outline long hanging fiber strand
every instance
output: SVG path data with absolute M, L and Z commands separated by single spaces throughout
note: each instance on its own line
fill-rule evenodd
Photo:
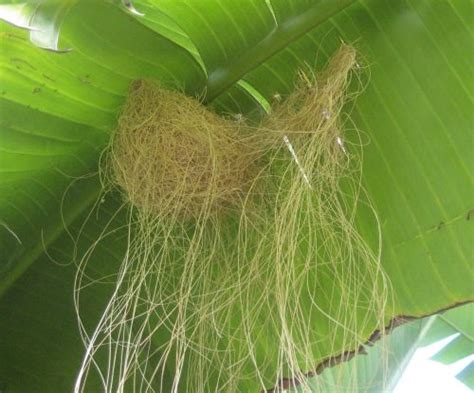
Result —
M 83 393 L 91 365 L 97 369 L 105 392 L 210 391 L 238 392 L 251 382 L 263 389 L 294 383 L 308 389 L 306 374 L 316 369 L 318 356 L 356 349 L 370 329 L 383 328 L 389 285 L 380 266 L 380 253 L 371 251 L 356 229 L 355 212 L 362 189 L 360 183 L 361 164 L 356 154 L 348 153 L 342 142 L 342 109 L 347 99 L 348 84 L 356 64 L 356 53 L 352 47 L 343 45 L 319 76 L 302 73 L 295 91 L 274 107 L 271 114 L 256 127 L 224 119 L 212 113 L 195 100 L 180 93 L 167 91 L 149 81 L 136 81 L 132 86 L 108 152 L 104 184 L 120 189 L 129 209 L 129 228 L 128 245 L 112 296 L 94 332 L 90 335 L 80 323 L 86 350 L 74 391 Z M 83 263 L 79 268 L 76 284 L 76 306 L 79 311 L 79 291 L 83 284 L 85 267 Z

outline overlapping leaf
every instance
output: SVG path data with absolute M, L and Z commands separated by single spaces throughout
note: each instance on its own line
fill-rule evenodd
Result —
M 393 314 L 420 316 L 471 298 L 473 274 L 470 257 L 472 176 L 469 171 L 471 159 L 472 86 L 467 55 L 474 33 L 469 18 L 473 2 L 463 0 L 440 2 L 399 0 L 333 1 L 250 1 L 242 2 L 210 1 L 142 1 L 134 3 L 146 16 L 137 18 L 107 3 L 79 2 L 69 11 L 62 25 L 59 47 L 74 49 L 65 55 L 43 51 L 30 44 L 28 33 L 6 25 L 2 26 L 0 148 L 0 293 L 6 293 L 0 303 L 0 379 L 13 389 L 37 392 L 68 390 L 81 355 L 81 346 L 75 332 L 74 314 L 70 300 L 74 267 L 57 267 L 43 252 L 49 245 L 55 260 L 69 261 L 74 246 L 65 230 L 65 223 L 79 229 L 101 190 L 97 178 L 77 179 L 96 172 L 100 153 L 106 144 L 130 80 L 141 77 L 156 78 L 166 85 L 183 88 L 190 93 L 206 93 L 220 111 L 247 113 L 259 107 L 248 86 L 270 101 L 275 93 L 283 95 L 292 89 L 295 72 L 306 63 L 320 66 L 342 39 L 356 43 L 364 57 L 361 67 L 370 66 L 371 81 L 355 107 L 355 122 L 370 141 L 365 150 L 364 183 L 380 215 L 384 237 L 383 262 L 393 284 L 396 302 Z M 112 272 L 121 246 L 111 240 L 97 251 L 97 270 Z M 111 214 L 101 214 L 84 233 L 83 241 L 92 240 L 116 208 L 116 202 L 107 199 L 102 207 Z M 107 291 L 98 290 L 96 303 L 89 297 L 88 304 L 92 322 Z M 372 222 L 362 212 L 359 225 L 369 240 L 372 235 Z M 242 78 L 246 83 L 234 84 Z

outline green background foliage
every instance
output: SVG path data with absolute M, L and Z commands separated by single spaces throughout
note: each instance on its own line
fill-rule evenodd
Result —
M 101 188 L 96 175 L 99 158 L 112 132 L 129 83 L 136 78 L 154 78 L 171 87 L 183 89 L 190 94 L 206 94 L 207 103 L 223 114 L 253 114 L 262 112 L 260 96 L 271 103 L 273 95 L 291 92 L 297 70 L 308 65 L 320 69 L 342 40 L 354 44 L 362 55 L 361 67 L 370 70 L 370 81 L 353 108 L 353 121 L 365 136 L 363 183 L 379 215 L 383 234 L 383 264 L 393 284 L 395 303 L 388 315 L 424 316 L 453 305 L 473 299 L 474 271 L 472 265 L 472 123 L 473 85 L 471 72 L 473 27 L 471 19 L 474 3 L 469 0 L 436 1 L 422 0 L 340 0 L 202 1 L 146 0 L 133 2 L 146 16 L 135 16 L 109 2 L 72 2 L 62 22 L 58 48 L 71 48 L 71 52 L 57 53 L 40 49 L 31 44 L 28 31 L 1 23 L 0 150 L 0 381 L 11 391 L 46 392 L 69 391 L 82 354 L 72 303 L 72 284 L 75 268 L 72 256 L 90 246 L 117 209 L 117 200 L 106 196 L 99 213 L 92 215 L 84 229 L 82 225 L 96 202 L 100 201 Z M 109 237 L 95 250 L 93 268 L 99 278 L 116 270 L 123 245 L 118 234 Z M 85 295 L 83 306 L 92 327 L 111 286 L 97 286 Z M 362 210 L 357 223 L 368 241 L 376 244 L 370 212 Z M 42 9 L 35 8 L 37 22 Z

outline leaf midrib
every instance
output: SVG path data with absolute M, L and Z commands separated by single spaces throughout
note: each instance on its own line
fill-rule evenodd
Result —
M 231 63 L 211 70 L 208 75 L 207 93 L 206 102 L 210 102 L 224 92 L 234 83 L 239 80 L 247 73 L 260 65 L 266 60 L 284 48 L 289 44 L 312 29 L 323 23 L 358 0 L 338 0 L 337 6 L 334 5 L 334 0 L 323 0 L 308 8 L 305 12 L 293 16 L 278 24 L 257 44 L 252 47 L 240 56 L 235 56 Z

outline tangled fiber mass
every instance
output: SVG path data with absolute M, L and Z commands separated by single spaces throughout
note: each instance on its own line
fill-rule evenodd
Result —
M 360 183 L 361 145 L 344 146 L 343 110 L 352 76 L 357 75 L 356 51 L 351 47 L 343 44 L 320 74 L 301 73 L 294 92 L 274 105 L 271 113 L 257 125 L 225 119 L 211 112 L 198 101 L 177 92 L 168 91 L 149 81 L 134 81 L 123 109 L 102 170 L 105 187 L 119 189 L 128 207 L 129 225 L 128 246 L 110 299 L 95 330 L 89 333 L 80 323 L 86 351 L 75 385 L 75 392 L 85 392 L 90 369 L 97 369 L 105 392 L 211 392 L 234 392 L 279 389 L 295 383 L 308 390 L 307 376 L 325 357 L 357 348 L 375 328 L 383 328 L 389 285 L 380 266 L 380 252 L 372 250 L 357 231 L 354 216 L 363 190 Z M 79 311 L 79 295 L 87 280 L 82 263 L 76 279 L 76 305 Z
M 203 207 L 219 211 L 238 206 L 240 199 L 254 176 L 256 152 L 250 145 L 250 136 L 236 123 L 226 120 L 211 112 L 194 99 L 177 92 L 173 92 L 162 89 L 150 82 L 140 80 L 135 82 L 132 86 L 126 106 L 120 119 L 119 128 L 112 146 L 112 161 L 114 180 L 124 190 L 126 196 L 132 204 L 143 211 L 156 216 L 172 216 L 176 213 L 180 219 L 197 219 Z

